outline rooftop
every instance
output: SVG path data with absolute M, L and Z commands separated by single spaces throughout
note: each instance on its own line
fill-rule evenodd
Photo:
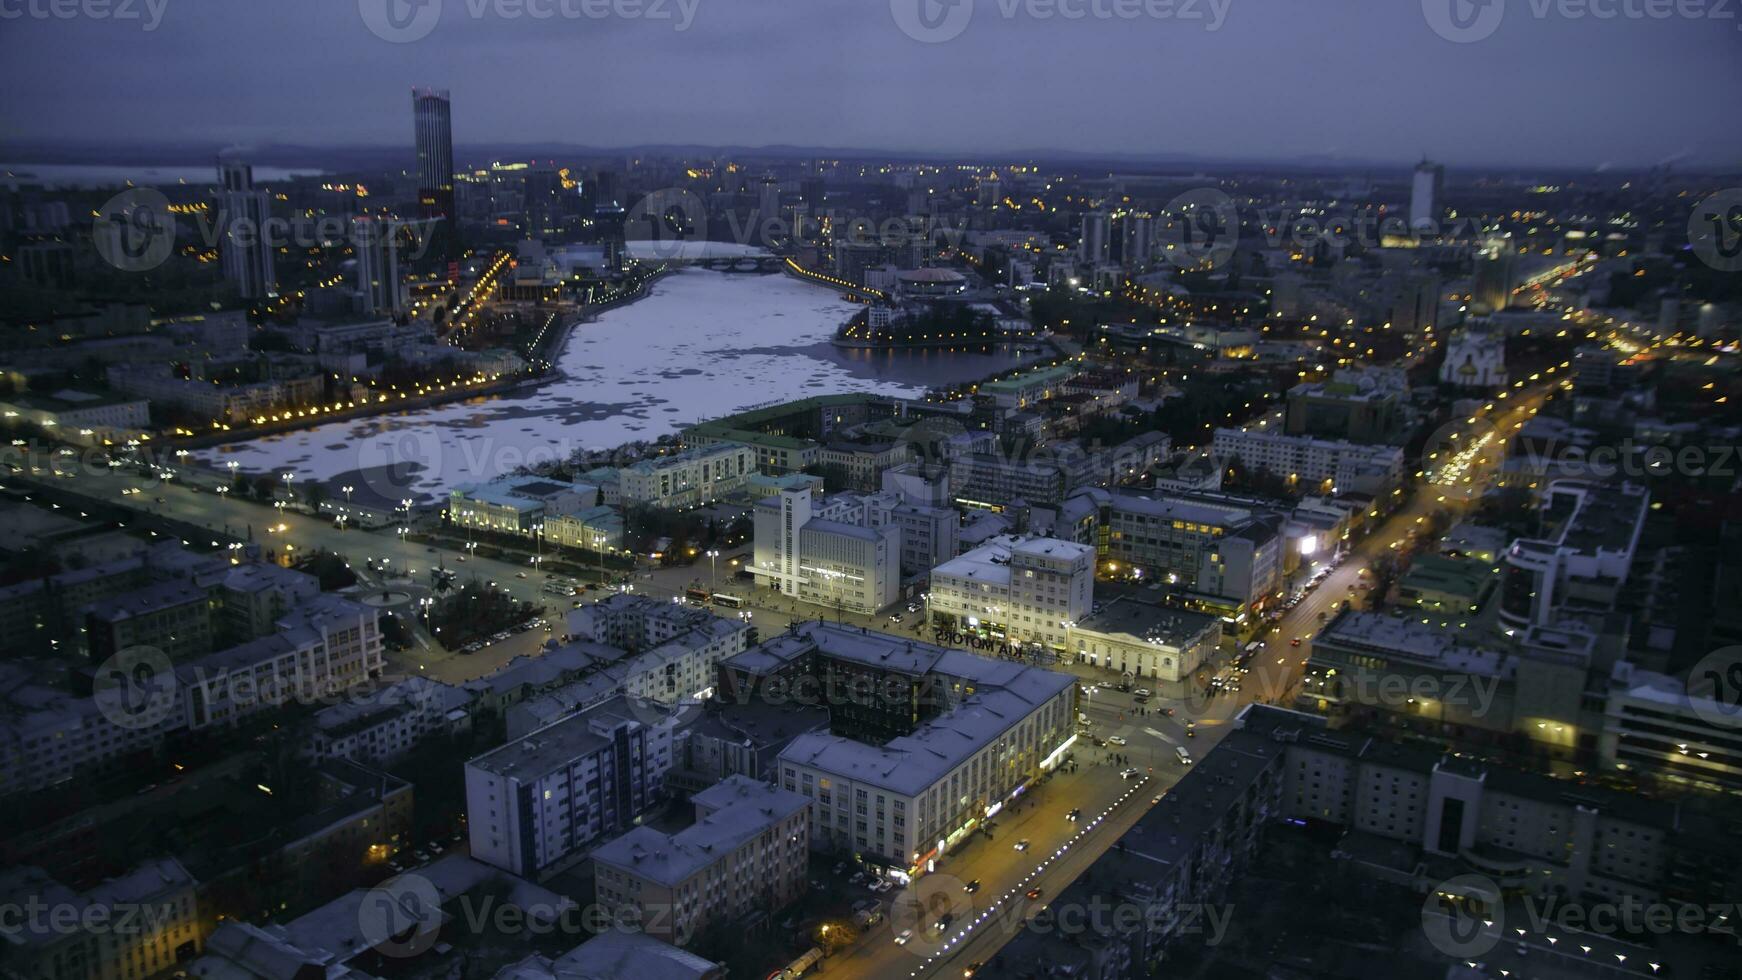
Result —
M 670 835 L 644 825 L 600 846 L 592 855 L 596 861 L 622 868 L 637 876 L 669 886 L 677 886 L 711 864 L 725 859 L 743 844 L 809 806 L 807 797 L 742 775 L 734 775 L 692 796 L 698 817 L 696 824 Z
M 666 716 L 666 709 L 651 702 L 639 702 L 632 706 L 627 696 L 619 696 L 567 717 L 469 761 L 467 765 L 504 777 L 526 780 L 536 779 L 583 756 L 607 747 L 612 740 L 599 732 L 629 722 L 646 723 L 645 719 Z
M 1220 619 L 1213 615 L 1145 603 L 1124 595 L 1106 605 L 1101 612 L 1091 614 L 1077 624 L 1077 628 L 1104 634 L 1122 634 L 1140 640 L 1178 648 L 1187 645 L 1207 631 L 1220 629 Z

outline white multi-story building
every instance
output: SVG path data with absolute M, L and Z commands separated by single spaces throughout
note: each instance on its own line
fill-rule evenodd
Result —
M 638 924 L 646 934 L 681 946 L 711 924 L 732 920 L 756 909 L 780 909 L 800 897 L 805 890 L 810 841 L 809 800 L 802 795 L 736 774 L 692 796 L 697 822 L 677 833 L 665 833 L 643 825 L 595 850 L 597 903 L 618 921 Z
M 844 494 L 815 502 L 811 489 L 791 489 L 759 501 L 755 509 L 752 571 L 759 583 L 809 603 L 870 614 L 894 603 L 900 594 L 901 529 L 897 523 L 867 528 L 864 499 Z
M 505 476 L 484 483 L 459 486 L 450 491 L 448 509 L 450 522 L 458 526 L 515 534 L 546 533 L 545 523 L 553 518 L 581 514 L 598 505 L 598 488 L 586 483 L 572 483 L 527 476 Z
M 470 707 L 476 696 L 472 692 L 419 676 L 411 676 L 362 697 L 356 697 L 320 710 L 314 717 L 302 751 L 315 763 L 330 758 L 342 758 L 373 765 L 385 765 L 398 759 L 427 737 L 440 734 L 457 734 L 470 728 Z
M 1403 475 L 1403 450 L 1397 447 L 1382 445 L 1364 445 L 1343 441 L 1285 435 L 1280 424 L 1271 424 L 1268 419 L 1264 425 L 1241 428 L 1218 428 L 1214 434 L 1213 453 L 1224 461 L 1236 456 L 1248 467 L 1266 470 L 1286 480 L 1303 484 L 1321 493 L 1388 491 L 1400 483 Z
M 664 799 L 664 777 L 673 765 L 676 722 L 660 707 L 619 697 L 572 715 L 465 763 L 467 817 L 471 857 L 532 880 L 562 870 L 585 856 L 588 847 L 601 838 L 626 830 L 635 819 Z
M 1075 678 L 1070 675 L 883 636 L 829 628 L 811 631 L 825 650 L 872 666 L 921 658 L 950 694 L 948 711 L 879 746 L 838 736 L 811 733 L 798 736 L 778 757 L 781 786 L 812 800 L 810 845 L 817 850 L 851 849 L 899 876 L 917 876 L 937 868 L 948 851 L 1044 772 L 1050 771 L 1075 740 Z
M 687 450 L 673 455 L 642 460 L 622 469 L 620 474 L 621 498 L 625 505 L 642 505 L 661 508 L 689 508 L 713 502 L 746 486 L 751 475 L 756 472 L 755 451 L 750 447 L 733 443 L 721 443 Z
M 1000 632 L 1009 643 L 1038 643 L 1062 650 L 1067 644 L 1069 625 L 1088 615 L 1093 605 L 1095 549 L 1089 545 L 1051 538 L 1004 538 L 975 549 L 933 568 L 929 588 L 929 618 L 943 630 Z
M 278 621 L 276 633 L 208 655 L 176 668 L 177 681 L 186 703 L 186 723 L 192 729 L 235 722 L 260 712 L 334 696 L 381 674 L 385 663 L 377 609 L 335 595 L 325 594 L 309 599 Z

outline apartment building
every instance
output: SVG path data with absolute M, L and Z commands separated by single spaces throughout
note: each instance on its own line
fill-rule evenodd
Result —
M 802 795 L 736 774 L 691 796 L 696 822 L 679 832 L 665 833 L 643 825 L 603 845 L 594 852 L 596 901 L 618 922 L 635 925 L 648 936 L 678 945 L 686 944 L 711 925 L 729 922 L 754 911 L 772 912 L 793 903 L 806 891 L 811 802 Z
M 1388 492 L 1400 484 L 1404 474 L 1403 449 L 1387 445 L 1367 445 L 1341 440 L 1322 439 L 1304 435 L 1289 435 L 1268 421 L 1244 428 L 1220 428 L 1215 431 L 1212 447 L 1215 456 L 1225 461 L 1237 457 L 1246 467 L 1265 470 L 1320 494 Z
M 751 447 L 732 443 L 721 443 L 687 450 L 673 455 L 641 460 L 622 469 L 620 475 L 621 495 L 624 505 L 639 505 L 669 509 L 688 508 L 714 502 L 745 487 L 751 475 L 756 472 L 756 453 Z
M 531 880 L 553 874 L 583 858 L 598 840 L 623 831 L 638 817 L 664 799 L 663 778 L 675 761 L 676 722 L 659 707 L 618 697 L 575 714 L 468 761 L 465 767 L 467 821 L 473 858 Z
M 386 662 L 376 609 L 337 595 L 325 593 L 307 601 L 279 620 L 273 633 L 176 667 L 176 681 L 185 705 L 187 727 L 195 730 L 213 725 L 232 724 L 252 715 L 296 703 L 314 703 L 337 696 L 381 674 Z
M 303 754 L 311 760 L 346 759 L 372 765 L 386 765 L 400 758 L 426 738 L 437 735 L 458 735 L 470 729 L 470 709 L 475 697 L 470 691 L 419 676 L 411 676 L 372 692 L 329 706 L 316 713 L 303 744 Z
M 197 882 L 174 857 L 145 862 L 129 872 L 83 892 L 74 892 L 35 867 L 16 867 L 0 875 L 0 902 L 11 911 L 5 936 L 6 973 L 24 980 L 136 980 L 167 973 L 197 957 L 205 929 L 197 904 Z M 86 926 L 68 929 L 69 922 Z
M 135 647 L 151 647 L 163 651 L 172 661 L 182 661 L 210 653 L 214 646 L 213 612 L 216 603 L 205 588 L 186 582 L 164 580 L 87 607 L 83 614 L 86 645 L 92 662 L 101 662 L 123 650 Z
M 1057 649 L 1065 649 L 1071 624 L 1087 616 L 1093 605 L 1095 552 L 1092 546 L 1053 538 L 1002 538 L 936 566 L 930 574 L 928 617 L 937 628 L 953 632 L 976 632 L 1001 636 L 1008 643 L 1038 643 Z
M 0 795 L 43 789 L 80 776 L 100 774 L 143 752 L 154 752 L 178 734 L 238 720 L 294 702 L 308 703 L 337 696 L 380 673 L 384 663 L 376 610 L 336 596 L 321 595 L 281 619 L 273 635 L 170 666 L 167 670 L 149 659 L 138 661 L 146 676 L 128 675 L 124 687 L 102 682 L 93 696 L 71 696 L 59 687 L 34 682 L 24 668 L 0 673 Z

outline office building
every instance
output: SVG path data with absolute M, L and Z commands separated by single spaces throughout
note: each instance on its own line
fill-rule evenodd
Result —
M 417 164 L 418 188 L 423 218 L 453 218 L 454 168 L 450 99 L 447 90 L 412 89 Z
M 1435 236 L 1439 232 L 1444 210 L 1443 196 L 1444 166 L 1424 160 L 1413 171 L 1409 207 L 1410 230 Z
M 897 522 L 875 527 L 865 526 L 865 505 L 862 499 L 846 494 L 817 499 L 809 489 L 783 490 L 778 496 L 761 499 L 755 507 L 753 560 L 751 568 L 758 584 L 808 603 L 869 614 L 893 604 L 900 594 L 901 530 Z
M 752 448 L 742 445 L 724 443 L 686 450 L 672 455 L 641 460 L 622 469 L 620 473 L 620 493 L 625 506 L 635 505 L 673 509 L 695 507 L 714 502 L 743 488 L 756 470 L 756 454 Z
M 1628 484 L 1613 486 L 1567 478 L 1550 482 L 1542 493 L 1539 517 L 1543 529 L 1536 537 L 1516 539 L 1502 556 L 1500 623 L 1514 629 L 1559 623 L 1570 618 L 1601 619 L 1614 609 L 1625 588 L 1650 506 L 1650 493 L 1642 486 Z
M 556 518 L 587 513 L 598 505 L 598 488 L 590 484 L 558 481 L 540 477 L 510 474 L 484 483 L 463 485 L 450 490 L 448 506 L 449 522 L 457 527 L 520 535 L 549 532 L 548 522 Z
M 673 764 L 676 736 L 674 720 L 654 705 L 633 705 L 621 696 L 558 721 L 465 763 L 467 822 L 472 858 L 535 881 L 578 862 L 595 842 L 627 829 L 636 818 L 664 799 L 663 777 Z
M 400 230 L 396 222 L 365 215 L 352 218 L 353 247 L 356 257 L 356 285 L 360 312 L 369 316 L 402 317 L 407 309 L 403 272 L 399 260 Z
M 928 618 L 938 630 L 992 634 L 1012 644 L 1031 643 L 1064 650 L 1070 624 L 1088 616 L 1093 604 L 1095 549 L 1089 545 L 1051 538 L 1004 539 L 975 549 L 933 568 L 929 580 Z
M 1281 593 L 1285 567 L 1284 515 L 1259 504 L 1214 494 L 1179 491 L 1162 493 L 1092 489 L 1071 498 L 1060 510 L 1055 535 L 1094 545 L 1110 572 L 1135 571 L 1141 579 L 1167 583 L 1174 595 L 1191 606 L 1240 620 Z
M 818 851 L 851 850 L 900 881 L 938 869 L 971 832 L 1055 766 L 1075 741 L 1076 681 L 1069 675 L 878 634 L 816 623 L 746 652 L 722 667 L 741 672 L 734 684 L 746 686 L 793 671 L 843 671 L 842 677 L 865 676 L 879 708 L 919 720 L 904 727 L 906 733 L 874 745 L 835 733 L 799 735 L 779 756 L 781 787 L 812 800 L 810 844 Z M 911 686 L 892 683 L 896 677 L 909 679 Z
M 1339 370 L 1329 381 L 1304 382 L 1289 389 L 1285 431 L 1289 435 L 1308 435 L 1320 438 L 1365 443 L 1387 442 L 1399 431 L 1404 419 L 1402 405 L 1408 390 L 1390 386 L 1373 373 Z
M 1507 310 L 1510 305 L 1513 291 L 1516 286 L 1515 253 L 1503 245 L 1482 250 L 1477 254 L 1474 261 L 1472 305 L 1476 310 L 1489 313 L 1497 313 Z
M 803 795 L 737 774 L 691 796 L 696 822 L 682 830 L 668 834 L 643 825 L 599 847 L 594 853 L 596 902 L 616 921 L 636 925 L 645 935 L 682 946 L 712 925 L 724 925 L 758 910 L 769 912 L 786 907 L 806 892 L 811 802 Z
M 234 285 L 242 298 L 252 300 L 264 299 L 277 294 L 276 251 L 269 236 L 270 200 L 266 189 L 255 187 L 251 165 L 236 160 L 220 160 L 218 167 L 222 237 L 220 255 L 225 279 Z

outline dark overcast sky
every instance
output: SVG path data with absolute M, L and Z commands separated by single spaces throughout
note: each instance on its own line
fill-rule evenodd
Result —
M 133 4 L 139 21 L 0 17 L 0 138 L 14 140 L 206 141 L 393 145 L 411 142 L 408 88 L 420 83 L 452 89 L 457 143 L 566 142 L 596 146 L 672 143 L 839 146 L 980 153 L 1041 148 L 1279 160 L 1312 156 L 1402 160 L 1425 154 L 1452 163 L 1638 165 L 1676 158 L 1718 167 L 1742 164 L 1742 3 L 1726 3 L 1722 18 L 1596 19 L 1535 10 L 1565 0 L 1490 0 L 1482 40 L 1457 44 L 1435 33 L 1433 13 L 1456 0 L 1188 0 L 1196 20 L 1149 17 L 1141 0 L 1061 0 L 1139 16 L 1039 19 L 1055 0 L 975 0 L 960 35 L 938 43 L 917 42 L 897 26 L 922 0 L 681 0 L 597 0 L 570 0 L 571 4 L 658 3 L 667 19 L 513 16 L 523 0 L 445 0 L 427 36 L 397 44 L 369 27 L 380 8 L 406 0 L 161 0 L 161 23 L 148 32 L 147 0 L 83 0 Z M 4 13 L 58 0 L 0 0 Z M 552 10 L 560 0 L 525 0 Z

